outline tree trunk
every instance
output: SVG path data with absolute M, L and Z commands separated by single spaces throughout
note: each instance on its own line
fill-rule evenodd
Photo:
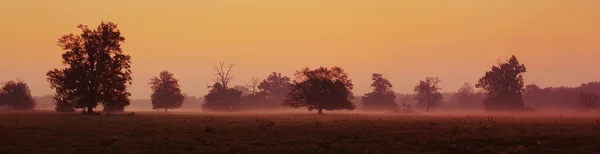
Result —
M 431 101 L 430 100 L 430 95 L 428 92 L 427 97 L 427 104 L 426 111 L 429 112 L 430 110 Z
M 87 113 L 89 114 L 93 113 L 93 107 L 92 106 L 88 106 L 87 109 Z
M 164 110 L 166 112 L 168 112 L 166 107 Z
M 323 113 L 322 109 L 323 110 L 324 109 L 320 108 L 318 110 L 318 115 L 322 115 Z

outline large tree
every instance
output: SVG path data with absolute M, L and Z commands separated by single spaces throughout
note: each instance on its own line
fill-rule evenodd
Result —
M 185 99 L 184 95 L 181 92 L 180 87 L 177 80 L 172 73 L 165 70 L 160 73 L 158 77 L 151 78 L 150 85 L 153 92 L 151 95 L 151 99 L 153 107 L 153 109 L 164 109 L 166 113 L 167 109 L 175 109 L 181 107 Z
M 501 62 L 497 65 L 492 67 L 490 71 L 486 72 L 485 76 L 479 79 L 479 83 L 475 87 L 482 88 L 487 92 L 488 96 L 484 101 L 484 107 L 488 110 L 494 111 L 495 110 L 521 110 L 525 109 L 524 106 L 522 93 L 524 89 L 524 83 L 522 74 L 526 72 L 526 67 L 518 61 L 514 54 L 509 60 L 505 62 Z
M 47 74 L 47 78 L 55 92 L 54 98 L 57 105 L 57 111 L 67 111 L 70 106 L 77 108 L 86 108 L 88 113 L 91 113 L 96 106 L 100 103 L 104 106 L 104 111 L 121 111 L 131 103 L 129 99 L 130 93 L 126 90 L 132 81 L 130 68 L 131 62 L 131 57 L 122 51 L 121 46 L 125 39 L 122 35 L 116 24 L 109 22 L 101 22 L 99 26 L 95 29 L 91 29 L 84 25 L 77 26 L 83 32 L 77 35 L 73 34 L 69 34 L 59 38 L 58 45 L 66 52 L 62 54 L 63 63 L 66 68 L 50 70 Z
M 32 110 L 35 106 L 35 102 L 31 95 L 31 92 L 27 84 L 19 80 L 15 81 L 10 81 L 3 83 L 3 84 L 0 90 L 0 105 L 5 105 L 10 107 L 14 110 Z
M 426 79 L 419 82 L 419 84 L 414 87 L 414 91 L 416 92 L 416 95 L 414 99 L 418 101 L 418 106 L 426 108 L 426 111 L 430 111 L 431 108 L 438 106 L 443 97 L 438 91 L 438 90 L 442 89 L 437 85 L 442 81 L 437 77 L 426 77 Z
M 307 107 L 309 111 L 318 110 L 318 114 L 322 114 L 324 110 L 338 110 L 342 109 L 353 110 L 355 107 L 352 101 L 353 96 L 351 90 L 353 89 L 353 85 L 347 74 L 341 67 L 335 67 L 329 68 L 321 67 L 313 70 L 305 68 L 295 73 L 296 78 L 291 85 L 291 90 L 284 101 L 283 106 L 295 108 Z
M 390 110 L 398 108 L 398 105 L 395 100 L 396 98 L 395 93 L 392 89 L 393 85 L 381 74 L 374 73 L 372 76 L 373 83 L 371 85 L 373 91 L 364 95 L 362 98 L 363 108 L 365 110 Z
M 211 88 L 208 94 L 204 98 L 204 102 L 203 106 L 202 106 L 204 110 L 221 111 L 230 111 L 238 108 L 241 103 L 242 99 L 242 92 L 233 88 L 229 88 L 228 85 L 233 77 L 231 74 L 235 64 L 230 64 L 226 65 L 222 60 L 218 65 L 216 64 L 214 65 L 215 75 L 214 73 L 215 78 L 213 80 L 214 82 L 212 86 L 208 86 L 208 88 Z

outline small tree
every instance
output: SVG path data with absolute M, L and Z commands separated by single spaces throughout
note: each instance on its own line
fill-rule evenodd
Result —
M 35 106 L 35 100 L 31 97 L 31 92 L 27 84 L 19 80 L 15 81 L 10 81 L 3 83 L 2 88 L 0 91 L 0 105 L 6 105 L 10 107 L 14 110 L 32 110 Z
M 180 87 L 178 83 L 178 80 L 174 78 L 173 74 L 167 71 L 162 71 L 158 77 L 152 77 L 149 84 L 154 92 L 151 95 L 152 104 L 154 109 L 164 109 L 166 113 L 168 109 L 175 109 L 181 107 L 185 99 L 184 95 L 181 92 Z
M 362 97 L 363 107 L 364 110 L 386 110 L 395 109 L 399 107 L 395 100 L 396 99 L 395 92 L 391 88 L 394 86 L 381 74 L 374 73 L 372 76 L 373 84 L 372 82 L 371 86 L 374 90 Z
M 436 107 L 443 98 L 441 94 L 437 91 L 441 89 L 438 85 L 440 81 L 438 77 L 432 78 L 434 77 L 426 77 L 426 79 L 419 82 L 419 84 L 415 86 L 414 90 L 416 93 L 416 95 L 414 99 L 418 101 L 418 105 L 421 106 L 425 106 L 427 112 L 428 111 L 429 112 L 431 107 Z
M 306 107 L 309 111 L 318 110 L 318 114 L 323 114 L 323 110 L 338 110 L 342 109 L 353 110 L 355 107 L 351 100 L 352 96 L 351 92 L 353 85 L 347 74 L 341 67 L 335 67 L 329 68 L 321 67 L 313 70 L 305 68 L 295 73 L 296 78 L 291 85 L 291 91 L 287 96 L 283 104 L 285 106 L 296 108 Z

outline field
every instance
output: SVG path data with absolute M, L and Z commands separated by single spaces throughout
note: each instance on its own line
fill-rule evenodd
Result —
M 62 114 L 47 112 L 1 112 L 0 117 L 0 153 L 312 153 L 472 153 L 600 153 L 600 119 L 593 115 L 564 116 L 560 115 L 504 115 L 428 114 L 399 115 L 383 114 L 332 113 L 321 116 L 307 113 L 279 114 L 196 114 L 176 112 L 163 113 L 159 112 L 137 112 L 133 115 L 94 115 Z

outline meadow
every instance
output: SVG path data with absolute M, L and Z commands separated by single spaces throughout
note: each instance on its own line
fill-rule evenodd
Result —
M 312 153 L 473 153 L 600 153 L 600 114 L 576 115 L 548 115 L 502 114 L 498 115 L 484 114 L 471 115 L 467 114 L 447 114 L 441 113 L 421 114 L 329 113 L 325 115 L 317 115 L 309 113 L 237 114 L 230 114 L 179 112 L 156 112 L 150 111 L 136 112 L 132 115 L 95 115 L 63 114 L 48 112 L 0 112 L 0 153 Z

